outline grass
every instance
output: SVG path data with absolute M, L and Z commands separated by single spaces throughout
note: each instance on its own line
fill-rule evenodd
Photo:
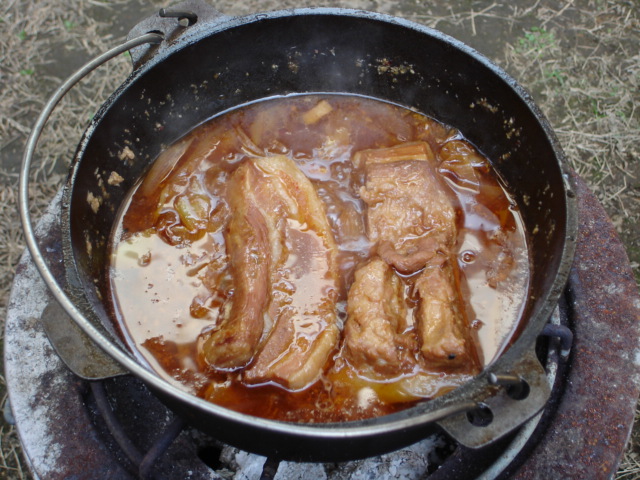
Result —
M 557 48 L 557 41 L 553 32 L 549 32 L 543 27 L 533 27 L 523 33 L 523 36 L 518 39 L 518 43 L 517 50 L 525 56 L 530 58 L 534 53 L 536 58 L 544 54 L 547 49 Z

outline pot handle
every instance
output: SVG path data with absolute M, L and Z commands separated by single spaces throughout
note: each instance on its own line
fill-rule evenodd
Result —
M 80 328 L 67 314 L 60 305 L 54 300 L 47 305 L 39 320 L 48 338 L 54 349 L 67 368 L 77 376 L 85 380 L 101 380 L 129 374 L 127 370 L 123 368 L 109 356 L 102 351 Z
M 84 378 L 103 378 L 121 373 L 113 363 L 113 359 L 128 370 L 144 377 L 151 375 L 122 351 L 108 342 L 102 333 L 86 319 L 69 298 L 50 268 L 43 256 L 32 223 L 29 205 L 29 175 L 36 146 L 43 129 L 51 114 L 62 98 L 85 76 L 109 60 L 136 47 L 147 44 L 160 44 L 164 38 L 161 34 L 150 32 L 130 40 L 100 55 L 87 63 L 68 78 L 54 93 L 44 106 L 32 129 L 25 148 L 20 171 L 18 204 L 25 240 L 35 266 L 59 305 L 54 305 L 48 313 L 55 319 L 66 321 L 68 320 L 60 306 L 82 330 L 74 333 L 80 335 L 76 340 L 81 343 L 86 343 L 89 339 L 103 349 L 103 357 L 96 360 L 86 358 L 93 363 L 93 366 L 69 364 L 62 355 L 62 359 L 73 372 Z M 61 343 L 68 341 L 62 337 L 54 347 L 59 352 L 66 349 Z M 96 362 L 104 364 L 105 368 L 97 371 L 91 369 L 96 366 Z M 92 355 L 101 352 L 96 348 L 89 347 Z M 54 343 L 56 335 L 49 335 L 49 339 Z M 74 332 L 70 329 L 66 332 L 73 336 Z
M 221 13 L 203 0 L 187 0 L 180 3 L 174 4 L 170 7 L 160 9 L 158 13 L 142 20 L 130 30 L 127 39 L 132 39 L 148 32 L 155 32 L 163 35 L 164 41 L 160 45 L 150 46 L 141 45 L 132 49 L 130 53 L 133 66 L 137 68 L 173 45 L 178 38 L 182 42 L 197 35 L 202 30 L 210 31 L 213 25 L 222 23 L 233 18 Z
M 535 416 L 545 407 L 551 391 L 546 373 L 538 359 L 533 347 L 515 363 L 510 372 L 500 373 L 493 372 L 485 374 L 488 383 L 482 391 L 475 395 L 476 409 L 450 416 L 438 422 L 445 431 L 461 444 L 470 448 L 480 448 L 493 442 L 513 431 Z

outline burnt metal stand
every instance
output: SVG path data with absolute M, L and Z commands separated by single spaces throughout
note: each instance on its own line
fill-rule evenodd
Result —
M 220 478 L 215 470 L 225 466 L 219 463 L 219 454 L 225 447 L 194 429 L 179 430 L 180 422 L 133 377 L 121 377 L 94 384 L 80 379 L 70 372 L 53 350 L 39 320 L 51 299 L 29 256 L 25 253 L 18 267 L 12 290 L 5 331 L 5 364 L 10 403 L 27 459 L 34 474 L 42 479 L 91 478 L 129 479 L 141 474 L 155 478 Z M 609 478 L 617 468 L 632 427 L 636 402 L 640 391 L 640 299 L 625 251 L 603 209 L 581 180 L 576 178 L 580 225 L 576 257 L 564 298 L 563 317 L 575 335 L 569 360 L 561 366 L 552 398 L 527 442 L 516 449 L 507 441 L 480 455 L 502 471 L 491 470 L 491 477 L 526 479 L 564 478 L 568 479 Z M 56 198 L 36 229 L 44 252 L 56 275 L 64 276 L 58 222 L 59 202 Z M 428 478 L 483 478 L 477 452 L 459 448 Z M 427 460 L 419 457 L 438 446 L 440 439 L 431 438 L 406 451 L 426 473 Z M 154 460 L 153 449 L 160 452 L 168 438 L 175 439 L 167 451 Z M 262 475 L 273 475 L 277 466 L 267 462 Z M 108 425 L 114 421 L 121 424 L 122 432 L 114 434 Z M 305 464 L 309 474 L 317 478 L 318 465 Z M 118 446 L 129 442 L 130 448 Z

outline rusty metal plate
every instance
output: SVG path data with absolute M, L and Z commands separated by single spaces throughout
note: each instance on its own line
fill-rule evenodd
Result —
M 32 470 L 37 477 L 49 480 L 76 478 L 87 478 L 87 471 L 95 478 L 123 479 L 131 478 L 107 447 L 95 429 L 87 429 L 85 425 L 90 424 L 89 412 L 85 404 L 86 383 L 74 375 L 64 364 L 51 346 L 42 328 L 39 318 L 52 298 L 29 256 L 26 252 L 18 265 L 11 293 L 6 320 L 4 349 L 5 373 L 11 407 L 23 449 Z M 58 195 L 39 223 L 36 232 L 42 243 L 43 249 L 60 279 L 64 275 L 58 222 L 60 199 Z
M 526 381 L 531 390 L 528 396 L 522 399 L 511 398 L 502 387 L 487 387 L 494 391 L 492 395 L 482 399 L 483 403 L 490 409 L 493 415 L 492 421 L 488 425 L 478 426 L 472 425 L 465 413 L 450 416 L 438 422 L 444 429 L 448 433 L 462 445 L 472 448 L 479 448 L 490 444 L 521 426 L 528 420 L 538 414 L 544 407 L 550 395 L 550 389 L 545 372 L 532 349 L 513 366 L 513 371 L 518 377 Z
M 615 474 L 631 432 L 637 399 L 640 393 L 640 297 L 627 255 L 607 214 L 582 180 L 576 177 L 579 214 L 579 235 L 574 263 L 569 280 L 567 295 L 574 338 L 569 367 L 564 380 L 564 392 L 555 410 L 547 421 L 548 426 L 537 446 L 527 454 L 526 463 L 518 469 L 511 468 L 504 478 L 531 479 L 609 479 Z

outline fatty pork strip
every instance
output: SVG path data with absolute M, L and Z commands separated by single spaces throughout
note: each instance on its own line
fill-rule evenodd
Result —
M 478 363 L 477 354 L 469 334 L 469 329 L 456 281 L 452 260 L 446 260 L 440 265 L 428 264 L 416 279 L 414 287 L 419 299 L 416 315 L 418 336 L 421 341 L 421 354 L 428 364 L 433 366 L 461 370 L 471 373 L 476 373 Z
M 230 218 L 225 237 L 230 269 L 233 273 L 234 288 L 232 297 L 224 304 L 215 328 L 204 332 L 200 337 L 199 348 L 206 362 L 215 368 L 232 370 L 246 366 L 252 359 L 263 333 L 264 324 L 263 313 L 268 303 L 269 268 L 274 256 L 270 249 L 270 232 L 264 213 L 260 207 L 262 198 L 265 194 L 264 189 L 252 188 L 257 182 L 258 172 L 252 164 L 248 162 L 239 166 L 229 180 L 227 187 L 227 203 L 232 214 Z
M 213 367 L 225 367 L 218 360 L 235 355 L 238 347 L 233 339 L 237 338 L 242 350 L 250 351 L 249 357 L 236 364 L 241 367 L 252 361 L 242 375 L 248 383 L 276 382 L 292 390 L 302 389 L 318 378 L 339 337 L 336 315 L 338 268 L 336 256 L 337 248 L 322 205 L 313 186 L 292 160 L 284 156 L 252 158 L 238 168 L 232 176 L 228 191 L 232 218 L 226 236 L 230 257 L 237 255 L 243 265 L 234 270 L 235 295 L 246 291 L 250 300 L 260 308 L 237 309 L 239 314 L 222 319 L 220 328 L 211 331 L 203 345 L 204 356 Z M 234 311 L 236 300 L 232 298 L 230 312 Z M 259 279 L 252 278 L 251 271 L 255 263 L 255 274 Z M 254 230 L 255 238 L 245 234 Z M 255 330 L 251 335 L 245 330 Z
M 413 296 L 418 302 L 415 316 L 419 347 L 419 353 L 429 366 L 453 369 L 474 369 L 477 364 L 475 348 L 470 339 L 463 305 L 461 301 L 454 270 L 456 264 L 451 254 L 456 238 L 455 210 L 435 171 L 435 158 L 427 143 L 416 142 L 389 148 L 359 152 L 354 158 L 354 164 L 365 172 L 365 184 L 360 190 L 360 195 L 367 206 L 367 233 L 379 256 L 400 273 L 413 276 Z M 352 360 L 357 360 L 365 350 L 381 349 L 379 342 L 393 343 L 393 339 L 376 338 L 369 344 L 347 335 L 346 344 Z M 349 294 L 349 303 L 361 301 L 358 291 L 352 288 Z M 347 323 L 366 323 L 365 319 L 356 314 L 348 318 Z M 379 328 L 370 324 L 369 329 Z

